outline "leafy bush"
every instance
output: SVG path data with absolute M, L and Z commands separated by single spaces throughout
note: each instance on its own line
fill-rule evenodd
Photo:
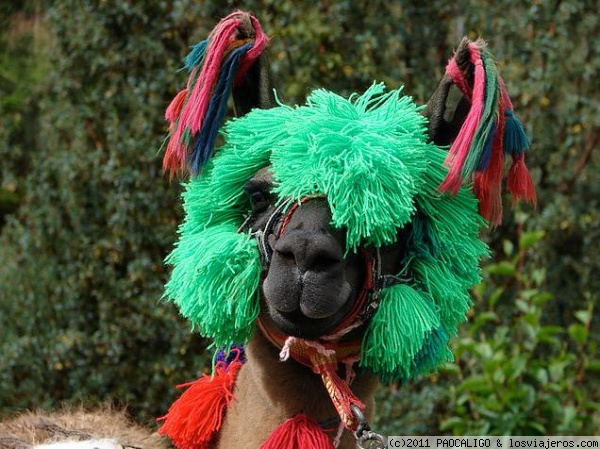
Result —
M 486 281 L 479 286 L 477 306 L 472 321 L 467 329 L 468 334 L 459 339 L 455 347 L 457 362 L 453 367 L 459 383 L 450 387 L 449 395 L 451 414 L 442 422 L 441 429 L 457 435 L 593 435 L 599 419 L 598 391 L 591 387 L 597 382 L 600 365 L 596 342 L 589 338 L 592 320 L 593 302 L 589 301 L 586 309 L 575 311 L 576 321 L 566 328 L 548 323 L 548 305 L 555 297 L 546 290 L 546 268 L 526 265 L 527 252 L 545 238 L 543 231 L 522 232 L 516 247 L 508 240 L 504 241 L 505 258 L 486 267 Z
M 161 113 L 174 91 L 173 75 L 187 49 L 188 33 L 195 28 L 195 9 L 178 10 L 162 2 L 101 2 L 97 6 L 56 2 L 48 11 L 44 24 L 51 30 L 46 56 L 51 68 L 36 90 L 37 126 L 27 131 L 37 133 L 34 147 L 25 152 L 30 170 L 15 181 L 23 195 L 18 213 L 9 217 L 0 237 L 0 375 L 0 402 L 4 411 L 27 407 L 53 407 L 60 401 L 100 402 L 113 399 L 131 405 L 133 413 L 146 418 L 163 414 L 176 392 L 173 385 L 196 377 L 205 364 L 204 344 L 188 332 L 189 325 L 178 318 L 176 309 L 160 300 L 167 274 L 162 262 L 174 239 L 179 215 L 179 187 L 162 179 L 158 150 L 165 127 Z M 149 26 L 157 16 L 163 18 L 160 26 Z
M 588 300 L 586 309 L 574 311 L 575 321 L 565 327 L 552 324 L 548 315 L 554 296 L 547 291 L 546 269 L 528 263 L 528 258 L 546 238 L 544 231 L 523 231 L 515 244 L 510 240 L 503 240 L 503 256 L 486 266 L 484 280 L 475 290 L 476 303 L 468 324 L 463 326 L 459 337 L 452 344 L 456 362 L 446 365 L 437 376 L 425 379 L 415 385 L 395 389 L 380 411 L 381 416 L 376 423 L 390 434 L 398 433 L 472 435 L 595 435 L 600 424 L 600 393 L 595 387 L 600 375 L 600 360 L 597 343 L 590 335 L 594 303 Z M 526 215 L 518 213 L 517 217 L 521 225 Z

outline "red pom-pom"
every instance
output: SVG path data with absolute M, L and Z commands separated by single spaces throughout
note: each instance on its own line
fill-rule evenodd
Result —
M 531 175 L 526 166 L 524 160 L 524 155 L 521 155 L 514 157 L 509 171 L 507 182 L 507 187 L 516 201 L 521 199 L 535 206 L 536 202 L 536 192 Z
M 227 368 L 225 364 L 217 364 L 214 376 L 205 375 L 196 381 L 178 386 L 178 388 L 189 387 L 182 394 L 171 406 L 167 414 L 158 420 L 163 420 L 164 424 L 159 428 L 159 433 L 170 437 L 178 449 L 208 449 L 210 441 L 220 429 L 225 411 L 234 398 L 233 390 L 237 374 L 242 365 L 239 361 L 234 361 Z
M 289 419 L 284 422 L 272 433 L 267 441 L 262 445 L 260 449 L 334 449 L 334 445 L 323 429 L 313 420 L 302 414 Z

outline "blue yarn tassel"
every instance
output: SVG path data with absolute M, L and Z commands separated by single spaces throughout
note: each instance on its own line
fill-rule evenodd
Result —
M 218 81 L 214 89 L 205 118 L 204 125 L 195 140 L 193 148 L 190 155 L 192 170 L 194 174 L 199 174 L 202 168 L 211 157 L 215 147 L 215 142 L 219 128 L 227 110 L 227 105 L 233 82 L 241 57 L 250 49 L 253 47 L 254 43 L 247 43 L 231 52 L 223 63 Z
M 497 118 L 493 123 L 489 134 L 487 137 L 484 148 L 481 154 L 476 171 L 481 172 L 485 172 L 487 169 L 491 160 L 493 144 L 496 135 L 497 127 Z
M 505 112 L 505 117 L 506 119 L 503 140 L 503 147 L 504 153 L 513 156 L 518 156 L 524 153 L 529 147 L 529 143 L 523 127 L 521 123 L 512 110 L 508 109 Z
M 204 58 L 206 54 L 206 50 L 208 45 L 208 39 L 200 42 L 196 45 L 191 47 L 190 53 L 185 57 L 184 62 L 184 68 L 190 73 L 194 68 L 199 67 L 203 64 Z

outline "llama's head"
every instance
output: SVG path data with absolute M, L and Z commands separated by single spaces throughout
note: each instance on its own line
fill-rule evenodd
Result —
M 455 80 L 446 75 L 424 111 L 399 90 L 386 92 L 382 84 L 374 84 L 364 93 L 347 99 L 322 89 L 312 93 L 304 106 L 291 107 L 275 102 L 269 86 L 265 58 L 254 55 L 232 93 L 239 117 L 226 123 L 221 130 L 225 143 L 213 152 L 216 127 L 225 108 L 222 103 L 230 91 L 218 91 L 220 84 L 204 89 L 213 95 L 202 114 L 212 119 L 211 126 L 194 124 L 193 116 L 203 109 L 202 77 L 217 76 L 193 65 L 212 58 L 206 44 L 199 45 L 187 59 L 191 75 L 188 89 L 174 100 L 167 113 L 172 125 L 166 165 L 190 164 L 194 174 L 183 194 L 186 217 L 180 228 L 180 239 L 167 261 L 175 267 L 166 294 L 203 335 L 214 339 L 217 348 L 247 341 L 259 325 L 275 332 L 307 339 L 343 338 L 350 331 L 363 337 L 359 363 L 385 379 L 405 379 L 430 370 L 451 356 L 446 344 L 470 307 L 469 288 L 479 280 L 479 262 L 488 249 L 478 236 L 484 222 L 471 189 L 460 186 L 476 172 L 488 177 L 487 166 L 498 162 L 494 144 L 489 152 L 469 153 L 465 165 L 448 170 L 444 162 L 448 151 L 441 147 L 464 137 L 464 124 L 472 110 L 463 93 L 451 100 Z M 479 61 L 489 72 L 496 67 L 478 46 L 464 40 L 453 60 L 465 77 L 461 89 L 480 83 L 473 54 L 479 52 Z M 500 106 L 499 92 L 494 99 L 487 93 L 485 109 L 491 121 L 482 143 L 494 142 L 505 121 L 492 126 Z M 262 41 L 259 26 L 247 18 L 233 27 L 244 37 L 253 36 L 256 48 Z M 495 182 L 474 182 L 484 195 L 501 195 L 499 191 L 484 190 Z M 477 135 L 483 125 L 481 117 L 471 134 Z M 223 64 L 234 64 L 236 60 L 228 56 Z M 477 102 L 474 91 L 468 101 Z M 452 194 L 439 192 L 441 185 Z
M 316 339 L 332 333 L 350 314 L 361 294 L 366 280 L 366 250 L 346 251 L 346 230 L 332 226 L 332 214 L 326 197 L 318 195 L 306 197 L 297 203 L 282 202 L 276 192 L 277 185 L 269 169 L 261 169 L 245 186 L 245 190 L 252 204 L 252 213 L 247 224 L 248 231 L 258 236 L 265 270 L 262 285 L 261 306 L 263 310 L 260 319 L 263 324 L 289 335 L 303 338 Z

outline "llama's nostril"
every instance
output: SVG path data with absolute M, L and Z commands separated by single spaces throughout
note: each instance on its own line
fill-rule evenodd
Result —
M 312 261 L 311 265 L 314 270 L 322 270 L 329 269 L 341 263 L 342 259 L 337 257 L 329 252 L 325 251 L 321 252 L 316 252 L 312 257 Z
M 278 250 L 277 252 L 279 256 L 285 260 L 295 260 L 295 257 L 293 252 L 284 250 L 285 251 L 280 251 Z
M 343 252 L 341 247 L 337 241 L 329 235 L 320 233 L 309 233 L 300 231 L 296 231 L 289 234 L 280 239 L 275 246 L 274 250 L 280 263 L 289 267 L 295 267 L 302 273 L 309 271 L 326 271 L 341 265 L 343 261 Z
M 283 264 L 284 265 L 289 267 L 297 265 L 296 258 L 293 252 L 292 251 L 284 250 L 276 250 L 276 253 L 279 258 Z

